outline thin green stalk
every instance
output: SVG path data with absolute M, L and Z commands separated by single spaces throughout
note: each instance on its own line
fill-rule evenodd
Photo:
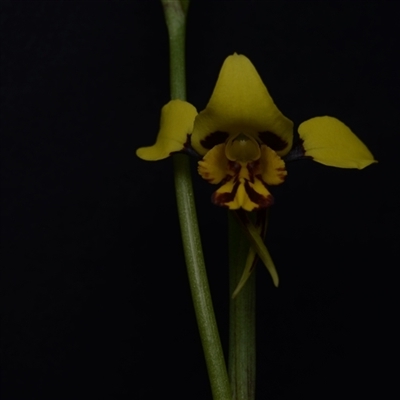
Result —
M 231 395 L 228 377 L 214 313 L 203 256 L 194 200 L 189 161 L 185 155 L 178 155 L 173 156 L 175 183 L 178 211 L 186 263 L 191 291 L 198 325 L 214 400 L 231 400 Z M 170 52 L 170 72 L 171 98 L 185 100 L 186 96 L 185 79 L 185 29 L 188 0 L 161 0 L 163 5 L 169 34 Z
M 229 378 L 230 378 L 233 400 L 253 400 L 255 396 L 256 364 L 255 305 L 255 271 L 253 271 L 244 286 L 236 296 L 230 300 L 230 321 L 229 354 Z M 230 292 L 232 294 L 240 281 L 247 259 L 250 247 L 249 242 L 242 229 L 233 215 L 229 211 L 229 238 Z

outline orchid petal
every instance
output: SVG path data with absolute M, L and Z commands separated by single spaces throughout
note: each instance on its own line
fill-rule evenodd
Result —
M 253 183 L 246 179 L 242 179 L 239 181 L 232 179 L 223 184 L 217 191 L 213 193 L 212 199 L 215 204 L 227 207 L 232 210 L 236 210 L 242 208 L 247 211 L 252 211 L 267 207 L 273 204 L 273 197 L 263 183 L 259 179 L 255 178 Z
M 284 161 L 278 156 L 276 152 L 267 146 L 263 145 L 261 147 L 261 154 L 259 167 L 261 175 L 262 180 L 268 185 L 278 185 L 284 182 L 287 174 Z M 254 175 L 257 175 L 256 171 Z
M 299 125 L 298 130 L 300 137 L 303 141 L 303 146 L 305 151 L 305 155 L 313 158 L 313 160 L 325 165 L 342 168 L 353 168 L 362 169 L 372 164 L 377 162 L 369 150 L 361 140 L 342 122 L 335 118 L 327 116 L 311 118 Z
M 171 153 L 178 152 L 184 149 L 184 145 L 187 140 L 187 136 L 192 132 L 194 120 L 197 114 L 197 110 L 194 106 L 187 102 L 179 100 L 172 100 L 162 108 L 161 115 L 160 129 L 157 138 L 156 143 L 152 146 L 139 148 L 136 152 L 137 156 L 142 159 L 148 161 L 154 161 L 163 159 L 169 157 Z
M 204 156 L 203 160 L 199 161 L 198 166 L 198 171 L 202 178 L 206 180 L 212 184 L 218 184 L 229 175 L 235 175 L 230 171 L 229 164 L 229 160 L 225 156 L 225 147 L 224 143 L 219 145 L 215 146 Z

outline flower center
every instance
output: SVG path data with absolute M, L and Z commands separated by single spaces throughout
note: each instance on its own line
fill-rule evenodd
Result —
M 246 135 L 240 132 L 239 134 L 230 139 L 226 143 L 225 150 L 225 154 L 228 160 L 233 161 L 245 163 L 251 162 L 259 159 L 261 154 L 260 150 L 260 146 L 258 142 L 252 137 Z

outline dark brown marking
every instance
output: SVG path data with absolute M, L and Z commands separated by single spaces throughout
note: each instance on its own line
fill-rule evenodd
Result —
M 304 141 L 300 138 L 293 146 L 290 152 L 285 156 L 283 158 L 285 162 L 294 161 L 305 159 L 314 159 L 310 156 L 306 156 L 305 153 L 304 145 Z
M 249 176 L 251 183 L 254 183 L 254 172 L 259 165 L 259 160 L 257 160 L 252 162 L 251 162 L 247 164 L 247 168 L 249 173 Z
M 267 131 L 263 132 L 259 132 L 258 135 L 260 140 L 265 144 L 272 149 L 276 151 L 279 151 L 284 149 L 287 147 L 288 143 L 280 138 L 279 136 L 271 132 Z
M 208 135 L 202 140 L 200 142 L 203 147 L 207 149 L 210 149 L 217 145 L 225 142 L 229 135 L 227 132 L 217 131 L 213 132 Z
M 272 195 L 267 195 L 269 196 L 265 197 L 257 192 L 252 188 L 251 187 L 248 181 L 246 180 L 245 184 L 245 188 L 246 192 L 250 199 L 253 203 L 258 204 L 259 208 L 265 208 L 270 206 L 273 204 L 274 200 Z
M 212 202 L 217 205 L 227 207 L 226 203 L 233 201 L 236 195 L 239 186 L 239 182 L 236 182 L 233 188 L 232 192 L 220 193 L 218 193 L 214 192 L 212 196 Z
M 241 167 L 239 163 L 235 161 L 228 160 L 228 166 L 229 170 L 233 172 L 236 176 L 239 172 Z
M 191 134 L 187 134 L 187 138 L 185 144 L 184 142 L 183 147 L 181 150 L 170 152 L 170 154 L 168 155 L 172 156 L 173 154 L 184 153 L 185 153 L 191 156 L 198 158 L 200 157 L 198 153 L 192 148 L 191 143 Z
M 201 157 L 194 149 L 191 144 L 191 134 L 187 134 L 187 139 L 184 145 L 184 152 L 189 155 L 196 158 L 201 158 Z

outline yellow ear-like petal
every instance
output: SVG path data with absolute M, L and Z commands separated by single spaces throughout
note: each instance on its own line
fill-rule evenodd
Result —
M 235 135 L 241 133 L 255 137 L 261 132 L 267 132 L 277 137 L 280 141 L 280 148 L 276 150 L 279 155 L 286 155 L 292 146 L 293 134 L 293 123 L 278 110 L 254 66 L 246 56 L 235 54 L 227 58 L 222 67 L 214 90 L 206 109 L 196 117 L 192 140 L 193 148 L 203 155 L 210 149 L 206 144 L 208 136 L 217 132 L 224 132 Z
M 362 141 L 343 123 L 335 118 L 327 116 L 316 117 L 301 123 L 298 129 L 300 137 L 303 141 L 303 145 L 305 150 L 305 155 L 311 157 L 316 161 L 325 165 L 342 168 L 353 168 L 362 169 L 373 163 L 377 162 L 371 153 Z
M 198 171 L 202 178 L 206 180 L 212 184 L 217 184 L 226 178 L 234 175 L 234 172 L 230 170 L 229 165 L 229 161 L 225 155 L 225 144 L 220 144 L 215 146 L 204 156 L 203 160 L 198 162 Z
M 171 153 L 183 150 L 185 141 L 187 140 L 187 135 L 191 133 L 193 129 L 194 120 L 197 114 L 197 110 L 194 106 L 187 102 L 179 100 L 172 100 L 162 108 L 161 115 L 160 129 L 157 138 L 156 142 L 153 146 L 138 148 L 135 154 L 140 158 L 147 161 L 154 161 L 163 159 L 169 157 Z
M 255 171 L 255 175 L 260 173 L 263 181 L 268 185 L 278 185 L 284 182 L 287 175 L 287 173 L 284 161 L 277 155 L 275 151 L 269 148 L 268 146 L 262 145 L 261 148 L 261 154 L 259 167 L 259 171 Z

